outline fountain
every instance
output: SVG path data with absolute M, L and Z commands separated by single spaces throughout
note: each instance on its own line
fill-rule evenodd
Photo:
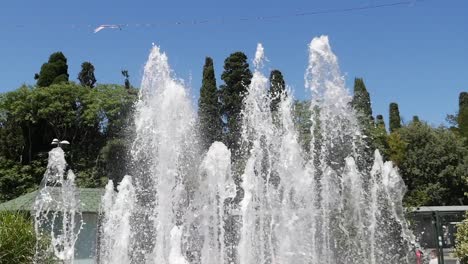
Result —
M 59 142 L 54 139 L 53 144 L 58 145 L 49 152 L 48 165 L 33 207 L 34 219 L 34 225 L 37 239 L 36 244 L 36 253 L 34 259 L 34 263 L 45 263 L 54 258 L 61 261 L 66 264 L 72 264 L 75 256 L 75 244 L 78 238 L 79 233 L 83 225 L 80 209 L 80 202 L 76 187 L 74 182 L 75 178 L 73 171 L 67 168 L 64 151 L 61 147 L 62 143 L 69 144 L 65 141 Z M 47 244 L 51 246 L 48 249 L 43 247 Z
M 100 263 L 214 264 L 293 263 L 410 263 L 412 236 L 407 226 L 401 201 L 405 190 L 404 184 L 391 162 L 384 162 L 378 151 L 373 156 L 366 156 L 366 144 L 358 126 L 355 112 L 350 105 L 351 99 L 339 68 L 337 58 L 332 51 L 326 35 L 313 39 L 309 46 L 309 66 L 305 74 L 306 86 L 311 92 L 311 137 L 310 150 L 307 154 L 300 146 L 292 115 L 293 97 L 288 93 L 279 94 L 280 102 L 278 109 L 272 112 L 270 105 L 272 100 L 268 93 L 269 83 L 263 72 L 265 62 L 264 47 L 259 43 L 254 61 L 255 70 L 244 100 L 241 143 L 244 162 L 241 187 L 245 194 L 238 205 L 232 206 L 236 192 L 231 170 L 231 153 L 221 142 L 214 142 L 206 154 L 199 151 L 195 129 L 195 116 L 189 95 L 182 81 L 174 78 L 166 56 L 157 46 L 153 47 L 146 65 L 135 116 L 135 138 L 131 147 L 132 160 L 130 170 L 115 192 L 113 183 L 109 183 L 104 197 L 99 259 Z M 241 235 L 238 243 L 234 245 L 226 238 L 235 233 Z

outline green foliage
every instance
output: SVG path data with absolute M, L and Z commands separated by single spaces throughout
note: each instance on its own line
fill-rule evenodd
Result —
M 399 166 L 401 174 L 408 188 L 408 192 L 405 199 L 406 204 L 413 206 L 428 205 L 456 205 L 466 200 L 464 194 L 467 189 L 468 151 L 462 139 L 447 128 L 433 128 L 423 122 L 413 122 L 408 125 L 401 128 L 396 132 L 391 134 L 389 138 L 390 158 Z
M 129 75 L 128 70 L 122 70 L 121 73 L 125 79 L 124 80 L 124 85 L 126 89 L 130 89 L 131 87 L 131 85 L 129 79 Z
M 37 79 L 37 86 L 41 87 L 45 87 L 54 84 L 58 84 L 64 82 L 68 82 L 68 67 L 66 58 L 62 52 L 56 52 L 51 54 L 47 63 L 44 63 L 41 68 L 40 73 L 35 75 L 35 79 Z
M 401 120 L 398 105 L 397 103 L 390 103 L 389 115 L 389 129 L 391 133 L 394 132 L 401 127 Z
M 32 220 L 26 215 L 19 213 L 1 211 L 0 214 L 0 264 L 13 264 L 11 263 L 20 264 L 33 263 L 36 247 L 36 237 Z M 44 243 L 40 243 L 39 250 L 46 250 L 48 244 Z M 49 258 L 45 263 L 53 263 L 52 257 L 47 257 Z
M 112 180 L 116 184 L 120 182 L 125 174 L 126 173 L 128 156 L 127 142 L 122 139 L 111 139 L 113 140 L 108 140 L 106 144 L 101 150 L 99 158 L 98 171 L 98 175 L 105 177 L 106 181 L 108 179 Z
M 388 160 L 388 150 L 389 148 L 387 131 L 386 129 L 384 120 L 382 115 L 377 115 L 374 127 L 371 130 L 371 136 L 372 142 L 374 149 L 378 149 L 383 157 Z
M 220 97 L 222 105 L 221 111 L 227 122 L 227 133 L 225 140 L 226 145 L 233 150 L 234 156 L 239 148 L 239 142 L 241 126 L 240 122 L 241 118 L 240 114 L 241 112 L 243 99 L 247 90 L 247 87 L 250 85 L 252 76 L 247 60 L 247 56 L 241 52 L 234 52 L 224 61 L 224 71 L 221 76 L 221 77 L 225 84 L 220 86 Z
M 468 92 L 461 92 L 459 96 L 459 110 L 457 119 L 458 123 L 458 128 L 461 135 L 468 139 Z
M 96 82 L 96 79 L 94 73 L 95 69 L 93 65 L 89 62 L 83 62 L 81 66 L 81 70 L 79 74 L 78 75 L 78 81 L 79 79 L 81 85 L 93 88 Z
M 362 78 L 355 78 L 354 89 L 354 93 L 353 98 L 351 104 L 356 114 L 359 127 L 361 132 L 363 136 L 363 144 L 358 144 L 357 147 L 362 155 L 357 160 L 357 164 L 360 169 L 370 170 L 373 163 L 374 155 L 374 150 L 378 147 L 382 147 L 381 145 L 375 146 L 376 141 L 374 137 L 383 137 L 381 129 L 374 131 L 376 128 L 373 120 L 370 96 Z
M 100 159 L 102 148 L 106 146 L 109 140 L 125 138 L 128 132 L 133 105 L 137 98 L 137 92 L 134 88 L 127 89 L 122 86 L 114 85 L 98 85 L 93 89 L 72 83 L 62 83 L 39 88 L 33 88 L 24 86 L 14 91 L 2 94 L 0 100 L 0 200 L 11 199 L 31 190 L 39 184 L 43 174 L 47 157 L 47 153 L 51 148 L 50 143 L 53 138 L 66 139 L 72 144 L 66 149 L 67 159 L 70 165 L 77 173 L 77 182 L 80 187 L 95 187 L 103 185 L 101 177 L 106 175 L 98 174 L 97 163 Z M 118 163 L 110 160 L 105 164 Z
M 399 133 L 391 133 L 388 137 L 388 149 L 387 154 L 390 160 L 397 166 L 398 166 L 405 160 L 406 148 L 408 143 L 404 141 Z
M 272 70 L 270 74 L 270 88 L 269 93 L 271 100 L 271 108 L 272 112 L 277 111 L 278 106 L 281 100 L 281 96 L 285 91 L 286 87 L 284 79 L 282 74 L 281 71 L 277 70 Z
M 202 86 L 200 90 L 200 95 L 198 103 L 199 130 L 202 148 L 206 150 L 210 147 L 213 142 L 221 140 L 222 132 L 221 106 L 219 102 L 216 81 L 213 64 L 213 60 L 207 56 L 203 70 L 203 75 Z
M 311 119 L 312 113 L 310 109 L 310 101 L 302 101 L 296 100 L 294 103 L 293 112 L 294 122 L 296 129 L 298 132 L 298 140 L 303 149 L 308 153 L 310 152 L 310 147 L 312 135 L 311 134 L 311 127 L 312 123 Z
M 352 102 L 353 107 L 358 115 L 358 118 L 362 127 L 370 127 L 371 122 L 372 118 L 372 112 L 370 96 L 362 78 L 355 78 L 354 89 L 354 94 Z
M 456 243 L 454 252 L 456 257 L 460 259 L 460 263 L 463 264 L 467 264 L 468 262 L 468 212 L 466 215 L 465 213 L 465 218 L 461 223 L 457 224 Z

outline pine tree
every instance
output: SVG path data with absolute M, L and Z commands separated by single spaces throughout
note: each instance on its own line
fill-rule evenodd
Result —
M 69 75 L 68 74 L 68 67 L 66 58 L 62 52 L 56 52 L 51 54 L 47 63 L 44 63 L 41 67 L 40 73 L 38 74 L 36 73 L 34 78 L 37 80 L 37 86 L 42 87 L 50 86 L 51 84 L 55 84 L 64 82 L 68 82 Z
M 200 132 L 201 144 L 204 150 L 207 150 L 213 142 L 221 140 L 222 130 L 222 124 L 220 108 L 220 104 L 218 98 L 218 93 L 212 58 L 206 57 L 203 69 L 203 77 L 198 104 L 199 132 Z
M 81 70 L 79 74 L 78 75 L 78 81 L 79 79 L 81 85 L 84 86 L 88 87 L 93 88 L 95 83 L 96 83 L 96 79 L 94 73 L 95 68 L 94 67 L 90 62 L 83 62 L 81 66 Z
M 391 133 L 392 133 L 398 129 L 401 128 L 401 120 L 398 105 L 397 103 L 392 102 L 391 104 L 390 102 L 389 117 L 389 128 Z
M 282 74 L 281 71 L 277 70 L 272 70 L 270 74 L 270 88 L 269 92 L 271 100 L 271 110 L 272 112 L 277 111 L 278 106 L 281 100 L 281 95 L 285 90 L 285 82 Z
M 371 119 L 372 115 L 372 111 L 370 99 L 370 95 L 368 92 L 364 82 L 362 78 L 355 78 L 354 87 L 354 94 L 352 102 L 353 107 L 364 116 L 369 119 Z
M 459 106 L 458 119 L 457 117 L 459 131 L 461 135 L 468 138 L 468 92 L 461 92 L 459 95 Z
M 223 117 L 226 121 L 227 133 L 225 140 L 226 145 L 232 150 L 235 156 L 238 149 L 239 149 L 241 126 L 241 118 L 240 114 L 242 109 L 242 105 L 244 97 L 247 91 L 247 87 L 250 85 L 252 76 L 247 60 L 247 56 L 241 52 L 234 52 L 224 62 L 224 71 L 221 77 L 225 84 L 220 86 L 220 97 L 222 106 L 221 108 Z
M 370 170 L 373 162 L 374 156 L 374 151 L 376 147 L 373 138 L 375 137 L 373 129 L 374 129 L 374 122 L 372 114 L 372 110 L 371 106 L 370 97 L 362 78 L 355 78 L 354 89 L 354 95 L 351 104 L 355 111 L 357 116 L 357 120 L 359 125 L 360 130 L 363 136 L 363 141 L 364 145 L 360 146 L 361 159 L 357 159 L 357 164 L 360 169 Z
M 384 115 L 380 115 L 380 114 L 376 116 L 376 127 L 381 127 L 385 128 L 385 122 L 383 116 Z
M 374 129 L 373 127 L 372 132 L 372 141 L 374 149 L 378 149 L 384 158 L 387 159 L 388 157 L 388 137 L 384 119 L 382 115 L 377 115 L 376 117 Z
M 369 127 L 373 118 L 372 115 L 372 111 L 370 97 L 362 78 L 355 78 L 354 89 L 354 94 L 352 102 L 353 107 L 357 113 L 361 128 L 365 130 L 365 129 Z
M 126 89 L 130 89 L 131 87 L 130 83 L 129 78 L 128 70 L 122 70 L 121 73 L 125 79 L 124 81 L 124 85 Z

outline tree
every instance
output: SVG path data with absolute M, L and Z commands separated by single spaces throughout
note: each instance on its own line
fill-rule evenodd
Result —
M 374 151 L 377 146 L 375 146 L 374 136 L 378 136 L 377 131 L 373 131 L 375 127 L 372 112 L 370 97 L 366 87 L 362 78 L 355 78 L 353 100 L 352 98 L 351 104 L 356 114 L 357 119 L 360 130 L 363 136 L 363 144 L 358 144 L 357 146 L 358 150 L 361 154 L 357 160 L 357 164 L 360 169 L 371 170 L 374 158 Z
M 376 116 L 376 127 L 383 127 L 385 130 L 386 125 L 385 127 L 385 122 L 383 116 L 379 114 L 379 115 Z
M 125 79 L 124 81 L 124 85 L 126 89 L 130 89 L 131 87 L 131 83 L 130 85 L 128 70 L 122 70 L 121 73 Z
M 124 140 L 129 133 L 133 105 L 137 98 L 136 89 L 128 89 L 118 85 L 98 85 L 93 89 L 70 83 L 61 83 L 39 88 L 34 88 L 23 86 L 14 91 L 0 95 L 0 188 L 0 200 L 11 199 L 34 189 L 41 181 L 44 171 L 47 154 L 51 147 L 50 143 L 53 138 L 66 139 L 71 143 L 67 155 L 70 167 L 77 172 L 77 184 L 81 187 L 97 187 L 102 185 L 101 176 L 108 176 L 116 177 L 117 165 L 123 165 L 122 161 L 126 156 L 117 145 Z M 105 160 L 105 167 L 115 169 L 107 173 L 98 175 L 97 165 L 101 160 L 101 155 Z M 106 145 L 111 152 L 116 150 L 120 151 L 118 155 L 106 154 L 106 150 L 102 150 Z M 108 143 L 115 138 L 115 142 Z
M 459 110 L 457 119 L 458 123 L 458 127 L 460 134 L 466 138 L 468 138 L 468 92 L 461 92 L 459 95 Z
M 379 150 L 382 156 L 386 159 L 388 159 L 388 137 L 386 128 L 384 120 L 382 115 L 377 115 L 376 118 L 375 125 L 371 131 L 372 139 L 372 141 L 374 148 Z
M 247 60 L 247 56 L 241 52 L 234 52 L 224 61 L 224 71 L 221 77 L 225 84 L 221 85 L 220 96 L 222 106 L 221 110 L 223 116 L 226 121 L 227 135 L 226 133 L 225 141 L 226 145 L 233 151 L 235 157 L 238 153 L 241 128 L 241 119 L 240 112 L 241 114 L 243 100 L 248 86 L 250 85 L 252 76 Z
M 96 79 L 94 73 L 95 68 L 94 67 L 90 62 L 83 62 L 81 66 L 81 70 L 79 74 L 78 75 L 78 81 L 79 79 L 81 85 L 93 88 L 95 83 L 96 83 Z
M 371 124 L 372 116 L 372 111 L 370 97 L 366 87 L 362 78 L 355 78 L 354 89 L 354 95 L 352 100 L 352 104 L 357 114 L 360 121 L 361 125 L 367 127 Z
M 277 111 L 278 106 L 281 100 L 281 96 L 285 91 L 286 88 L 284 79 L 282 74 L 281 71 L 277 70 L 272 70 L 270 74 L 270 88 L 269 93 L 271 100 L 271 108 L 272 112 Z
M 390 102 L 389 112 L 390 116 L 389 117 L 389 128 L 391 133 L 395 132 L 397 129 L 401 128 L 401 120 L 398 105 L 397 103 L 392 102 L 391 104 Z
M 222 132 L 222 124 L 220 104 L 218 97 L 218 93 L 212 58 L 208 57 L 205 60 L 205 64 L 203 68 L 203 75 L 202 86 L 200 90 L 200 95 L 198 103 L 199 133 L 200 134 L 202 149 L 207 150 L 213 142 L 221 140 Z
M 437 128 L 433 128 L 424 122 L 412 122 L 408 125 L 391 134 L 389 141 L 390 149 L 395 150 L 393 146 L 397 140 L 393 139 L 398 137 L 403 143 L 404 148 L 398 151 L 399 155 L 390 158 L 395 161 L 399 167 L 401 175 L 407 185 L 408 189 L 405 199 L 406 204 L 413 206 L 430 205 L 458 205 L 466 202 L 465 192 L 467 191 L 468 149 L 464 143 L 463 139 L 449 129 L 443 127 Z
M 467 264 L 468 262 L 468 214 L 465 214 L 465 219 L 461 222 L 457 224 L 456 241 L 455 250 L 455 254 L 459 259 L 461 264 Z
M 44 63 L 41 67 L 40 74 L 35 74 L 35 78 L 37 81 L 37 86 L 42 87 L 50 86 L 50 85 L 64 82 L 68 82 L 68 77 L 69 79 L 67 60 L 62 52 L 56 52 L 51 54 L 47 63 Z

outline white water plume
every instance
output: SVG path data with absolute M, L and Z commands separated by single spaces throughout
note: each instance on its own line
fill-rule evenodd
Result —
M 119 249 L 114 263 L 203 264 L 307 264 L 330 263 L 342 264 L 355 263 L 410 263 L 408 242 L 411 238 L 403 212 L 402 200 L 405 189 L 402 180 L 391 163 L 385 163 L 376 151 L 374 164 L 365 164 L 362 150 L 369 147 L 364 142 L 336 56 L 332 51 L 326 35 L 313 39 L 309 46 L 309 66 L 306 73 L 306 86 L 312 93 L 311 106 L 310 153 L 306 153 L 298 142 L 298 137 L 292 113 L 294 99 L 289 92 L 281 93 L 278 107 L 273 108 L 268 79 L 264 73 L 265 52 L 262 45 L 258 44 L 253 62 L 255 70 L 243 102 L 242 117 L 241 150 L 236 165 L 243 168 L 241 187 L 244 193 L 239 205 L 235 204 L 236 189 L 231 172 L 231 152 L 221 142 L 215 142 L 204 155 L 199 153 L 195 134 L 195 117 L 187 90 L 182 83 L 173 77 L 166 55 L 156 46 L 152 49 L 146 66 L 135 114 L 136 132 L 132 148 L 132 184 L 122 182 L 117 195 L 110 184 L 104 201 L 105 208 L 111 208 L 103 228 L 109 235 L 121 238 L 120 244 L 101 242 L 104 247 Z M 111 222 L 124 228 L 112 231 Z M 121 192 L 128 199 L 116 201 Z M 134 185 L 134 201 L 129 193 Z M 234 237 L 240 233 L 239 243 Z
M 112 180 L 108 182 L 104 196 L 103 195 L 101 210 L 102 217 L 100 229 L 100 242 L 99 263 L 107 264 L 130 263 L 129 253 L 131 234 L 131 227 L 130 222 L 135 204 L 135 191 L 133 186 L 131 177 L 127 175 L 122 180 L 117 188 L 118 192 L 114 192 L 114 185 Z
M 153 46 L 146 64 L 140 92 L 140 99 L 136 106 L 135 120 L 136 124 L 136 136 L 131 150 L 133 162 L 135 168 L 132 174 L 135 180 L 137 203 L 136 215 L 132 230 L 135 234 L 133 252 L 134 257 L 142 262 L 170 263 L 170 253 L 181 249 L 174 249 L 173 230 L 182 228 L 184 212 L 188 206 L 191 177 L 196 177 L 196 166 L 192 163 L 197 145 L 193 134 L 195 117 L 188 92 L 181 82 L 174 78 L 168 63 L 167 56 L 161 52 L 158 46 Z
M 75 176 L 73 172 L 67 168 L 64 150 L 60 147 L 56 147 L 49 152 L 48 165 L 33 207 L 35 219 L 34 225 L 37 239 L 34 263 L 42 263 L 48 260 L 51 256 L 67 264 L 73 263 L 75 252 L 75 244 L 77 240 L 83 224 L 81 216 L 80 203 L 79 195 L 75 185 Z M 47 243 L 51 245 L 48 249 L 44 251 L 43 245 Z

